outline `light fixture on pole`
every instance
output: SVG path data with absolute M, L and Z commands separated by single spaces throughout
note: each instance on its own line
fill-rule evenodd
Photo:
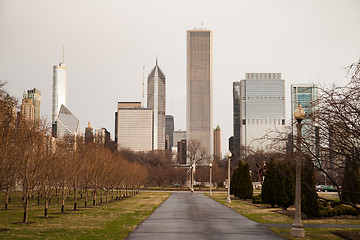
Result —
M 210 188 L 210 196 L 212 196 L 212 165 L 211 160 L 209 164 L 210 172 L 209 186 Z
M 302 108 L 301 104 L 299 104 L 297 109 L 294 112 L 294 117 L 297 121 L 297 144 L 296 165 L 296 182 L 295 203 L 295 217 L 291 230 L 291 235 L 297 237 L 304 237 L 305 235 L 304 229 L 301 220 L 301 130 L 302 126 L 301 122 L 305 117 L 305 112 Z
M 191 192 L 194 192 L 193 185 L 193 165 L 191 165 L 190 168 L 190 188 Z
M 227 154 L 228 158 L 228 185 L 227 198 L 226 202 L 229 203 L 231 203 L 230 194 L 230 165 L 232 154 L 230 150 Z

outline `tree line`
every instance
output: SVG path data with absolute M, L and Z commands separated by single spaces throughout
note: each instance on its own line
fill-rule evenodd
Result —
M 100 197 L 100 203 L 107 202 L 111 199 L 120 199 L 123 195 L 127 196 L 134 193 L 140 185 L 144 184 L 148 176 L 147 169 L 137 162 L 129 161 L 125 156 L 118 152 L 111 151 L 100 144 L 90 143 L 85 144 L 82 136 L 73 136 L 60 139 L 55 139 L 51 137 L 48 124 L 43 121 L 32 123 L 21 120 L 16 113 L 17 101 L 4 90 L 5 83 L 0 82 L 0 191 L 5 191 L 5 210 L 8 206 L 11 191 L 21 191 L 24 211 L 23 222 L 28 222 L 29 199 L 36 195 L 41 196 L 44 200 L 44 215 L 47 216 L 48 206 L 52 198 L 56 195 L 60 195 L 61 201 L 61 212 L 64 212 L 65 201 L 70 191 L 74 193 L 74 211 L 77 207 L 78 193 L 84 194 L 86 207 L 91 199 L 93 205 L 99 204 L 96 201 L 98 194 Z

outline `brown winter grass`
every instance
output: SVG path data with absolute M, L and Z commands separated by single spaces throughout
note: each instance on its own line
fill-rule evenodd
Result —
M 29 223 L 25 224 L 21 223 L 22 218 L 21 199 L 16 199 L 16 195 L 9 206 L 10 210 L 3 210 L 3 206 L 1 206 L 0 215 L 0 239 L 97 239 L 123 239 L 139 224 L 146 218 L 164 201 L 170 196 L 170 193 L 160 192 L 142 192 L 139 194 L 119 201 L 115 201 L 96 206 L 83 207 L 83 200 L 79 201 L 79 211 L 72 211 L 71 199 L 67 200 L 65 214 L 59 213 L 60 205 L 54 198 L 50 206 L 48 219 L 43 217 L 43 205 L 38 206 L 35 199 L 31 199 L 31 205 L 29 209 Z M 0 197 L 2 205 L 4 199 Z

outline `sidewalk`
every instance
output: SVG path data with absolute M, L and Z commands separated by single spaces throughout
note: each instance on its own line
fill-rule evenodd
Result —
M 180 239 L 248 239 L 254 240 L 261 239 L 285 239 L 275 234 L 264 225 L 250 220 L 233 210 L 207 197 L 201 193 L 196 193 L 182 192 L 180 193 L 174 193 L 147 219 L 130 234 L 127 239 L 131 240 L 144 239 L 169 239 L 173 240 Z

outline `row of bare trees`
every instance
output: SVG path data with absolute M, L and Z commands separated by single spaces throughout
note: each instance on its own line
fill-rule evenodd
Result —
M 83 191 L 85 198 L 85 208 L 88 204 L 88 198 L 92 197 L 93 205 L 97 204 L 96 199 L 100 194 L 100 202 L 106 202 L 113 198 L 120 199 L 123 193 L 127 196 L 135 191 L 139 185 L 143 185 L 147 177 L 147 169 L 138 163 L 129 161 L 123 156 L 117 152 L 113 152 L 96 143 L 85 144 L 81 136 L 58 139 L 52 138 L 46 123 L 31 123 L 17 119 L 16 113 L 17 102 L 4 91 L 4 83 L 0 83 L 0 191 L 5 191 L 5 209 L 7 209 L 11 190 L 22 191 L 24 213 L 23 222 L 27 222 L 28 218 L 29 199 L 36 195 L 44 197 L 45 211 L 45 217 L 51 199 L 58 193 L 61 198 L 61 212 L 64 212 L 65 200 L 71 190 L 74 194 L 74 210 L 77 209 L 78 192 Z

